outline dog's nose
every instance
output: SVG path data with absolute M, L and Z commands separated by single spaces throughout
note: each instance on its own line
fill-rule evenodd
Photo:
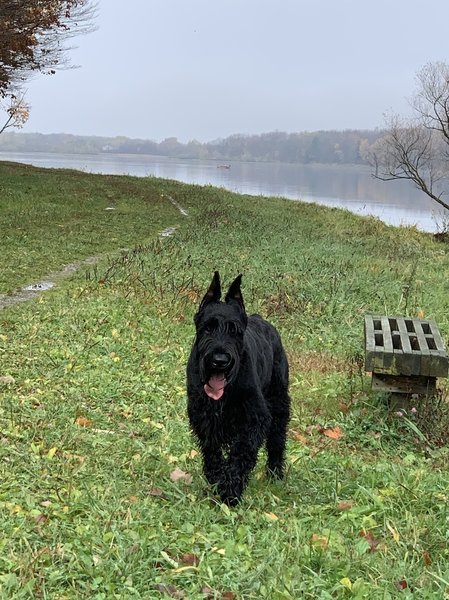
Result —
M 225 353 L 214 353 L 212 357 L 212 367 L 217 369 L 224 370 L 230 365 L 231 361 L 231 357 L 229 354 Z

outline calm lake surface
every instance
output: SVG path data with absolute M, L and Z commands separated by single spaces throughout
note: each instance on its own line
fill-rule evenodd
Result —
M 377 216 L 387 223 L 395 225 L 416 225 L 424 231 L 437 231 L 444 218 L 449 219 L 449 213 L 440 208 L 409 182 L 405 181 L 383 182 L 373 179 L 369 168 L 356 166 L 320 165 L 298 165 L 274 163 L 200 161 L 139 155 L 119 155 L 113 154 L 91 155 L 81 155 L 46 153 L 14 153 L 0 152 L 0 160 L 8 160 L 46 167 L 59 168 L 71 168 L 93 173 L 162 177 L 189 183 L 218 186 L 243 194 L 285 197 L 291 199 L 345 208 L 357 214 Z M 222 168 L 223 164 L 230 165 L 230 168 Z

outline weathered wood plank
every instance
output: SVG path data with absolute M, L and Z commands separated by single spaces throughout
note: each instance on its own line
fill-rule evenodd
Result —
M 376 344 L 375 336 L 374 321 L 378 319 L 378 318 L 371 315 L 365 315 L 365 325 L 364 329 L 365 335 L 365 371 L 374 371 L 383 367 L 383 351 L 379 352 L 379 348 Z M 382 351 L 383 346 L 381 348 Z
M 431 364 L 430 356 L 430 352 L 425 335 L 422 325 L 423 325 L 422 321 L 418 319 L 413 319 L 413 323 L 418 341 L 421 355 L 421 366 L 419 374 L 425 376 L 430 376 Z
M 449 369 L 449 359 L 442 339 L 435 321 L 411 318 L 365 315 L 365 370 L 385 375 L 402 376 L 447 377 Z
M 434 393 L 436 389 L 436 378 L 429 377 L 413 376 L 409 377 L 377 373 L 373 373 L 372 378 L 372 390 L 388 393 L 414 394 L 425 395 Z
M 389 320 L 387 316 L 382 316 L 381 319 L 382 330 L 384 347 L 383 356 L 383 372 L 389 372 L 394 369 L 394 352 L 390 326 Z
M 398 327 L 401 337 L 401 341 L 403 349 L 402 365 L 398 365 L 398 371 L 404 375 L 416 375 L 420 373 L 421 365 L 421 357 L 419 351 L 413 351 L 410 340 L 405 320 L 402 318 L 398 318 L 397 321 Z

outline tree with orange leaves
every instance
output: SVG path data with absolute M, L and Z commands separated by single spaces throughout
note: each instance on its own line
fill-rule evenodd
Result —
M 23 125 L 28 117 L 29 107 L 21 90 L 22 85 L 33 73 L 54 74 L 56 69 L 68 66 L 66 41 L 76 35 L 86 33 L 92 30 L 96 6 L 92 0 L 1 0 L 0 5 L 0 100 L 9 99 L 8 116 L 6 124 L 0 128 L 0 133 L 7 127 Z

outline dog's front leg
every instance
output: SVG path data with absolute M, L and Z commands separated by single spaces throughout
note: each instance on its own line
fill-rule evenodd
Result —
M 230 446 L 229 456 L 224 467 L 223 476 L 218 485 L 218 489 L 222 502 L 232 506 L 236 505 L 240 500 L 243 493 L 248 483 L 251 473 L 255 467 L 257 460 L 258 452 L 264 441 L 269 422 L 259 425 L 250 429 L 244 429 L 238 434 Z
M 232 506 L 237 505 L 248 483 L 250 475 L 256 464 L 259 446 L 246 443 L 248 442 L 238 441 L 231 447 L 229 457 L 225 466 L 221 480 L 218 485 L 218 489 L 222 502 Z
M 223 477 L 223 472 L 224 462 L 222 450 L 218 446 L 207 444 L 201 444 L 201 449 L 203 460 L 203 472 L 210 485 L 217 485 Z

